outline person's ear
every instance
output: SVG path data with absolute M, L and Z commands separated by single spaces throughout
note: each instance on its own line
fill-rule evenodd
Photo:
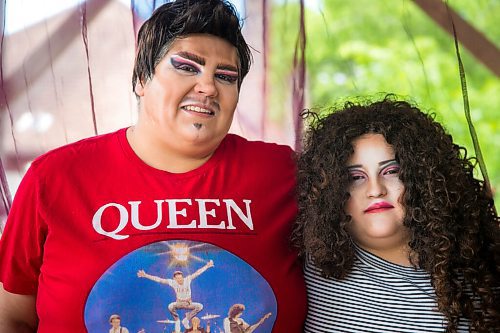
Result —
M 144 96 L 144 86 L 143 82 L 140 81 L 142 80 L 137 80 L 137 81 L 134 88 L 135 94 L 140 97 Z

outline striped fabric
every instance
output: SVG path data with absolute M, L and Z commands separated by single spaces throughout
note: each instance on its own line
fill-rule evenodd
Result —
M 350 275 L 344 280 L 326 279 L 321 276 L 319 269 L 315 267 L 311 260 L 306 260 L 305 275 L 308 293 L 309 310 L 305 326 L 305 332 L 373 332 L 388 333 L 445 332 L 445 325 L 444 318 L 436 309 L 436 296 L 430 282 L 429 274 L 423 271 L 390 263 L 376 256 L 357 247 L 357 259 Z M 463 321 L 459 328 L 458 332 L 469 332 L 468 325 Z

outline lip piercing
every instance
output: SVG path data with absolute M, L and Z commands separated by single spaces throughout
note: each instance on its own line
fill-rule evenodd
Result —
M 193 125 L 195 128 L 199 130 L 200 128 L 201 130 L 202 124 L 198 123 L 197 123 L 193 123 Z

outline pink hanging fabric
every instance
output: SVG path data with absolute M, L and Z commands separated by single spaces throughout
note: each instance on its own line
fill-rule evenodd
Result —
M 305 21 L 304 4 L 304 0 L 300 0 L 300 6 L 299 29 L 293 60 L 292 95 L 292 108 L 294 124 L 295 138 L 295 151 L 301 151 L 301 145 L 303 125 L 300 115 L 304 107 L 305 82 L 306 64 L 305 54 L 306 44 Z
M 0 179 L 1 183 L 0 190 L 0 198 L 1 196 L 0 205 L 0 236 L 3 232 L 3 228 L 9 211 L 12 203 L 11 196 L 6 176 L 5 172 L 1 158 L 0 159 Z

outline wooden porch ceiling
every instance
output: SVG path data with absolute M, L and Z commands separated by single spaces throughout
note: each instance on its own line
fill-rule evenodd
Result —
M 479 61 L 496 75 L 500 77 L 500 49 L 492 42 L 480 31 L 471 24 L 465 20 L 455 11 L 442 0 L 413 0 L 415 4 L 419 6 L 426 14 L 448 33 L 453 36 L 453 32 L 452 21 L 455 27 L 457 38 L 461 45 L 468 49 L 471 54 Z

